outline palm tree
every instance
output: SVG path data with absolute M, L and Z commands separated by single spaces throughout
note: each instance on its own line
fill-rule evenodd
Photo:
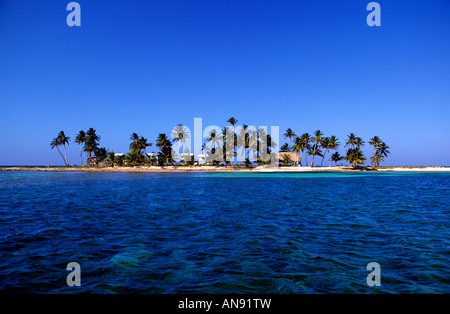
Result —
M 337 162 L 344 159 L 344 157 L 343 157 L 338 153 L 340 152 L 336 152 L 332 154 L 330 160 L 330 167 L 331 165 L 331 161 L 334 161 L 335 163 L 335 167 L 337 164 Z
M 130 137 L 131 142 L 129 148 L 130 146 L 130 153 L 133 153 L 135 156 L 135 158 L 129 159 L 129 161 L 136 164 L 140 164 L 145 161 L 146 149 L 148 147 L 153 145 L 150 143 L 148 143 L 147 139 L 142 136 L 140 136 L 136 133 L 132 133 Z
M 124 165 L 126 157 L 126 155 L 122 155 L 115 157 L 115 162 L 118 166 L 122 167 Z
M 221 140 L 222 140 L 222 132 L 221 130 L 211 129 L 209 133 L 207 138 L 207 142 L 210 143 L 210 147 L 207 148 L 207 155 L 208 161 L 217 164 L 220 162 L 214 158 L 218 155 L 219 156 L 222 154 L 223 157 L 223 151 L 221 151 L 221 154 L 219 154 L 218 150 L 222 150 L 222 149 L 223 147 L 219 145 Z M 221 159 L 223 158 L 218 158 Z
M 102 162 L 106 159 L 108 155 L 108 151 L 103 147 L 99 147 L 101 148 L 96 148 L 94 152 L 96 159 L 95 157 L 95 161 L 97 165 L 101 162 Z
M 137 155 L 135 150 L 130 150 L 130 151 L 125 157 L 125 162 L 127 166 L 131 166 L 133 167 L 139 164 L 140 164 L 142 156 Z
M 380 162 L 384 161 L 384 158 L 388 156 L 389 153 L 390 155 L 389 147 L 387 144 L 382 141 L 380 141 L 377 148 L 374 153 L 374 154 L 370 159 L 372 163 L 374 168 L 378 166 L 379 166 Z
M 310 147 L 310 149 L 308 151 L 308 155 L 310 155 L 312 156 L 312 160 L 311 167 L 313 167 L 314 157 L 316 156 L 323 157 L 323 155 L 321 149 L 318 147 L 314 148 L 314 146 Z
M 304 133 L 303 135 L 302 133 L 301 139 L 303 143 L 303 147 L 302 154 L 305 149 L 307 152 L 310 150 L 310 145 L 311 135 L 310 137 L 309 133 Z M 305 156 L 305 166 L 309 165 L 308 164 L 307 157 L 308 153 L 306 153 Z
M 152 143 L 148 143 L 147 139 L 141 136 L 139 139 L 139 144 L 141 151 L 143 148 L 144 152 L 144 155 L 146 155 L 146 148 L 152 146 Z
M 80 165 L 83 166 L 84 166 L 82 159 L 83 147 L 82 145 L 84 145 L 87 139 L 85 132 L 82 130 L 80 130 L 78 134 L 77 134 L 75 139 L 74 142 L 80 145 Z
M 60 146 L 64 145 L 64 149 L 65 149 L 65 144 L 68 143 L 68 142 L 70 138 L 66 137 L 63 131 L 60 131 L 57 137 L 53 139 L 51 143 L 50 144 L 52 149 L 56 147 L 62 158 L 66 166 L 69 166 L 67 160 L 67 154 L 65 159 L 59 148 L 59 146 Z
M 235 132 L 235 125 L 237 124 L 238 120 L 233 117 L 232 117 L 226 121 L 231 124 L 233 126 L 233 130 L 234 144 L 233 146 L 234 150 L 232 154 L 234 156 L 236 156 L 237 140 L 237 136 Z
M 332 135 L 330 138 L 329 144 L 328 147 L 331 150 L 337 150 L 340 145 L 339 141 L 338 143 L 338 138 L 336 136 Z M 331 162 L 332 160 L 330 155 L 330 165 L 329 165 L 331 168 Z
M 52 140 L 51 144 L 50 144 L 52 149 L 56 147 L 62 158 L 66 166 L 69 166 L 68 159 L 67 160 L 66 144 L 69 145 L 70 137 L 67 137 L 64 132 L 65 131 L 60 131 L 58 134 L 58 136 Z M 65 157 L 64 157 L 59 149 L 59 146 L 64 146 L 64 149 Z
M 370 145 L 374 146 L 373 157 L 375 157 L 377 148 L 381 143 L 382 142 L 380 138 L 378 136 L 374 136 L 374 137 L 370 139 L 369 144 Z M 374 163 L 372 162 L 374 168 L 376 163 Z
M 250 130 L 248 138 L 248 156 L 249 160 L 254 161 L 257 154 L 258 142 L 259 133 L 257 130 L 253 129 L 251 130 Z
M 275 145 L 276 144 L 271 141 L 271 136 L 264 131 L 264 129 L 260 129 L 258 133 L 259 140 L 258 142 L 257 155 L 256 162 L 260 165 L 266 165 L 271 164 L 272 160 L 272 157 L 270 157 L 271 152 Z
M 370 159 L 371 162 L 374 168 L 375 168 L 380 165 L 378 164 L 383 161 L 384 161 L 384 156 L 380 154 L 380 150 L 377 149 L 374 153 L 374 154 Z
M 364 146 L 365 142 L 363 141 L 361 137 L 356 137 L 356 139 L 355 146 L 359 148 L 362 146 Z
M 317 148 L 318 144 L 321 142 L 323 134 L 320 130 L 316 130 L 314 133 L 313 142 L 314 142 L 314 146 L 312 152 L 309 154 L 313 156 L 312 158 L 311 167 L 313 167 L 314 160 L 314 156 L 317 155 L 319 155 L 319 152 Z
M 207 141 L 211 143 L 211 146 L 212 150 L 216 151 L 216 145 L 218 145 L 220 141 L 221 137 L 221 135 L 219 131 L 214 129 L 210 131 L 208 135 Z
M 280 148 L 280 151 L 283 152 L 289 152 L 289 145 L 288 143 L 284 143 Z
M 116 160 L 116 156 L 114 152 L 109 152 L 107 153 L 106 164 L 112 167 L 114 167 Z
M 229 123 L 234 127 L 237 122 L 239 121 L 233 117 L 232 117 L 226 121 Z
M 348 138 L 344 147 L 351 146 L 351 148 L 355 148 L 353 147 L 355 146 L 357 141 L 356 139 L 356 135 L 353 133 L 351 133 L 347 136 Z
M 388 154 L 390 154 L 390 150 L 389 152 L 390 147 L 384 142 L 381 142 L 379 145 L 380 154 L 385 157 L 387 157 Z
M 139 135 L 136 133 L 132 133 L 130 137 L 131 142 L 129 147 L 130 149 L 130 151 L 134 151 L 135 152 L 139 150 L 140 150 Z
M 189 139 L 189 133 L 186 128 L 186 127 L 181 124 L 178 124 L 174 130 L 172 132 L 172 138 L 174 138 L 173 142 L 176 143 L 178 143 L 178 154 L 179 162 L 181 165 L 181 160 L 180 152 L 181 146 L 185 144 L 187 139 Z M 184 153 L 186 153 L 185 150 Z
M 159 134 L 156 142 L 156 146 L 162 151 L 159 154 L 159 163 L 164 163 L 168 164 L 169 163 L 173 163 L 172 154 L 172 150 L 171 141 L 168 139 L 166 134 L 162 133 L 160 134 Z
M 346 143 L 344 147 L 346 147 L 350 146 L 353 152 L 354 147 L 356 146 L 359 148 L 363 143 L 360 137 L 357 137 L 354 133 L 350 133 L 347 137 L 347 139 Z M 348 156 L 348 152 L 350 151 L 347 151 L 347 158 Z M 351 162 L 349 160 L 349 167 Z
M 245 160 L 246 152 L 246 148 L 248 148 L 249 144 L 249 138 L 248 129 L 248 125 L 244 124 L 243 123 L 242 129 L 241 129 L 239 134 L 237 134 L 237 144 L 241 146 L 242 150 L 243 150 L 241 154 L 241 160 Z M 243 157 L 242 155 L 243 153 Z
M 366 159 L 366 158 L 363 153 L 359 147 L 355 147 L 357 148 L 349 148 L 347 151 L 346 159 L 350 162 L 349 163 L 353 164 L 353 167 L 355 167 L 359 165 L 360 164 L 364 164 L 364 162 Z
M 305 143 L 303 142 L 301 137 L 296 137 L 294 141 L 294 146 L 293 144 L 292 149 L 293 151 L 298 153 L 299 155 L 299 162 L 300 166 L 302 166 L 302 162 L 301 161 L 303 152 L 305 147 Z
M 284 139 L 289 138 L 289 147 L 288 151 L 292 150 L 291 149 L 291 142 L 292 138 L 295 138 L 297 136 L 294 131 L 290 128 L 288 128 L 284 134 Z
M 92 155 L 98 147 L 100 138 L 100 136 L 96 134 L 96 130 L 92 128 L 90 128 L 86 133 L 86 139 L 84 147 L 83 151 L 84 150 L 88 155 L 88 157 L 86 162 L 88 166 L 92 165 Z
M 325 149 L 325 150 L 322 157 L 321 164 L 321 168 L 323 165 L 323 161 L 328 150 L 329 150 L 330 142 L 330 137 L 323 137 L 320 143 L 321 148 Z
M 292 160 L 290 156 L 286 154 L 283 154 L 282 156 L 283 160 L 282 161 L 282 165 L 287 166 L 291 163 L 292 163 Z

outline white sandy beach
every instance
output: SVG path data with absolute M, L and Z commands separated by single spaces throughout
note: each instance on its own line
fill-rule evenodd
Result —
M 301 167 L 297 166 L 289 167 L 263 167 L 259 166 L 254 168 L 202 166 L 168 166 L 164 167 L 154 166 L 149 166 L 145 167 L 1 167 L 0 171 L 36 171 L 57 172 L 74 171 L 97 172 L 268 172 L 266 173 L 275 172 L 341 172 L 346 171 L 350 172 L 361 171 L 369 171 L 374 172 L 378 171 L 387 172 L 450 172 L 450 167 L 380 167 L 375 170 L 370 168 L 364 169 L 353 169 L 350 167 L 345 166 L 329 167 Z

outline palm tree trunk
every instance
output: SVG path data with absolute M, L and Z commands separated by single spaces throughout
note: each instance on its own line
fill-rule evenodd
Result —
M 82 157 L 82 146 L 80 149 L 80 165 L 83 166 Z
M 316 150 L 317 142 L 314 146 L 313 154 L 312 157 L 313 155 L 312 160 L 311 167 L 313 167 L 315 152 L 316 154 Z
M 66 165 L 69 166 L 68 160 L 67 157 L 66 147 L 64 144 L 64 148 L 66 163 Z
M 375 157 L 375 150 L 376 150 L 374 145 L 374 152 L 373 153 Z M 374 159 L 373 166 L 375 169 L 375 161 Z
M 302 166 L 302 162 L 301 162 L 303 151 L 303 150 L 300 151 L 299 162 L 300 166 Z
M 323 161 L 327 152 L 327 149 L 326 149 L 323 155 L 321 163 L 321 168 L 323 165 Z
M 56 147 L 62 158 L 65 164 L 67 165 L 66 161 L 65 160 L 63 155 L 59 149 L 59 148 L 57 145 Z

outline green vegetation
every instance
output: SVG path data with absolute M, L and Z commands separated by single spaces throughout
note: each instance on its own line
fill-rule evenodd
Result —
M 105 166 L 114 167 L 152 165 L 176 165 L 180 166 L 193 164 L 190 148 L 190 131 L 180 123 L 172 131 L 170 140 L 165 133 L 160 133 L 157 138 L 155 144 L 160 152 L 147 154 L 147 148 L 153 146 L 146 138 L 135 133 L 131 134 L 130 139 L 129 152 L 125 154 L 118 154 L 99 146 L 100 138 L 95 129 L 91 128 L 86 131 L 81 130 L 76 136 L 74 142 L 80 146 L 80 166 Z M 275 155 L 270 155 L 275 144 L 264 130 L 258 130 L 245 124 L 240 129 L 234 130 L 238 120 L 232 116 L 227 121 L 231 126 L 210 130 L 206 139 L 201 148 L 206 157 L 204 164 L 219 166 L 241 166 L 250 167 L 253 163 L 249 160 L 256 160 L 257 165 L 269 164 Z M 293 129 L 287 128 L 283 135 L 288 142 L 280 146 L 279 163 L 283 166 L 308 166 L 308 156 L 311 156 L 310 167 L 314 167 L 315 156 L 321 157 L 320 166 L 321 168 L 325 159 L 329 158 L 329 168 L 333 163 L 336 167 L 339 161 L 345 160 L 354 168 L 365 164 L 367 158 L 361 148 L 366 144 L 362 138 L 350 132 L 345 143 L 346 153 L 343 157 L 339 152 L 340 143 L 336 135 L 325 136 L 321 130 L 315 130 L 312 136 L 308 133 L 303 133 L 298 137 Z M 367 144 L 373 146 L 373 153 L 370 158 L 370 162 L 373 168 L 379 167 L 381 162 L 390 155 L 389 146 L 375 135 Z M 56 147 L 63 160 L 66 167 L 70 166 L 67 157 L 66 145 L 70 144 L 70 138 L 62 130 L 51 142 L 51 149 Z M 237 157 L 238 161 L 234 164 L 230 161 Z M 87 154 L 86 159 L 83 163 L 83 153 Z M 64 155 L 59 148 L 64 147 Z M 264 146 L 267 151 L 261 151 Z M 177 152 L 178 159 L 174 160 Z M 176 146 L 174 151 L 172 144 Z

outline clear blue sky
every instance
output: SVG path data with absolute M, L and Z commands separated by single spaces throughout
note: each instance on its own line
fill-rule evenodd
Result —
M 73 140 L 79 130 L 94 127 L 101 136 L 101 145 L 117 152 L 127 152 L 132 131 L 154 143 L 158 133 L 169 133 L 179 122 L 193 128 L 193 118 L 202 117 L 204 125 L 224 125 L 231 116 L 248 125 L 279 125 L 281 134 L 289 126 L 299 134 L 320 129 L 327 135 L 337 135 L 342 144 L 351 131 L 367 141 L 376 134 L 391 147 L 391 154 L 384 165 L 450 165 L 450 0 L 377 1 L 381 6 L 381 27 L 369 27 L 366 23 L 368 0 L 325 1 L 203 0 L 94 1 L 80 0 L 82 27 L 68 27 L 66 21 L 68 0 L 0 0 L 0 165 L 59 165 L 63 163 L 56 150 L 50 150 L 50 142 L 61 129 Z M 68 149 L 70 163 L 79 163 L 79 147 L 72 143 Z M 372 148 L 367 145 L 364 149 L 369 156 Z

